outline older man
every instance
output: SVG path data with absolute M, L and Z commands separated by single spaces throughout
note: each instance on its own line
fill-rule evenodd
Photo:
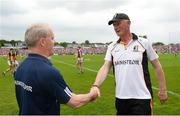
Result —
M 54 68 L 48 58 L 49 57 L 54 54 L 53 53 L 54 39 L 54 35 L 52 29 L 46 24 L 34 24 L 27 29 L 25 33 L 25 41 L 28 48 L 30 52 L 28 56 L 24 61 L 18 68 L 15 74 L 15 80 L 16 96 L 19 107 L 19 114 L 22 115 L 29 115 L 27 114 L 33 115 L 33 114 L 37 115 L 52 114 L 56 115 L 60 114 L 60 104 L 66 104 L 71 107 L 77 108 L 87 103 L 92 99 L 97 96 L 96 92 L 92 92 L 87 94 L 81 94 L 77 95 L 71 92 L 70 88 L 68 86 L 65 82 L 62 76 L 58 71 L 58 70 Z
M 109 72 L 111 67 L 113 67 L 114 71 L 116 86 L 115 94 L 116 99 L 116 103 L 117 115 L 150 115 L 152 111 L 151 103 L 152 95 L 152 91 L 149 72 L 148 69 L 148 61 L 149 59 L 155 71 L 157 78 L 159 86 L 159 99 L 161 103 L 166 102 L 167 98 L 166 84 L 164 74 L 160 63 L 158 59 L 158 55 L 156 53 L 153 49 L 151 43 L 146 39 L 142 38 L 138 38 L 135 34 L 130 32 L 130 26 L 131 22 L 129 16 L 123 13 L 118 13 L 114 15 L 113 19 L 108 22 L 109 25 L 113 24 L 114 30 L 119 38 L 116 42 L 114 42 L 108 46 L 107 52 L 105 57 L 105 61 L 103 65 L 100 69 L 96 77 L 96 79 L 91 90 L 99 92 L 99 88 L 107 76 L 108 72 Z

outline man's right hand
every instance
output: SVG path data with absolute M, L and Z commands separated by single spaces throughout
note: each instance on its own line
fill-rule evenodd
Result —
M 92 86 L 90 90 L 90 93 L 92 96 L 90 101 L 93 102 L 95 102 L 98 96 L 99 98 L 100 96 L 100 91 L 98 87 L 96 86 Z

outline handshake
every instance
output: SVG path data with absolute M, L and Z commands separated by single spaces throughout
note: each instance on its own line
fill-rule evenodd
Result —
M 99 98 L 100 96 L 100 91 L 98 86 L 96 85 L 92 85 L 92 86 L 89 93 L 90 97 L 90 101 L 93 102 L 95 102 L 98 96 Z
M 98 97 L 100 97 L 100 91 L 98 86 L 97 85 L 93 85 L 90 90 L 89 93 L 85 94 L 75 94 L 73 93 L 71 98 L 67 104 L 69 106 L 73 108 L 78 108 L 90 102 L 95 102 Z

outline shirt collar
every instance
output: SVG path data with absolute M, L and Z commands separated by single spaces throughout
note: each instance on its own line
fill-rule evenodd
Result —
M 132 38 L 133 40 L 137 40 L 138 38 L 138 36 L 136 34 L 132 33 Z M 118 43 L 120 43 L 121 39 L 120 37 L 117 42 Z
M 49 59 L 39 54 L 31 53 L 29 53 L 28 56 L 30 58 L 37 58 L 42 60 L 50 65 L 52 65 L 52 64 Z

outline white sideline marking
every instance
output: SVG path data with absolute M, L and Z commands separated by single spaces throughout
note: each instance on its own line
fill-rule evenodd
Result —
M 75 67 L 75 65 L 67 63 L 53 59 L 54 60 L 57 62 L 71 66 L 71 67 Z M 180 97 L 180 94 L 176 93 L 172 91 L 168 91 L 166 92 L 172 95 Z M 97 74 L 98 71 L 88 68 L 85 67 L 83 68 L 92 72 L 96 72 Z M 152 86 L 152 89 L 156 90 L 160 90 L 156 87 Z M 114 75 L 108 74 L 108 76 L 113 77 L 114 77 Z

